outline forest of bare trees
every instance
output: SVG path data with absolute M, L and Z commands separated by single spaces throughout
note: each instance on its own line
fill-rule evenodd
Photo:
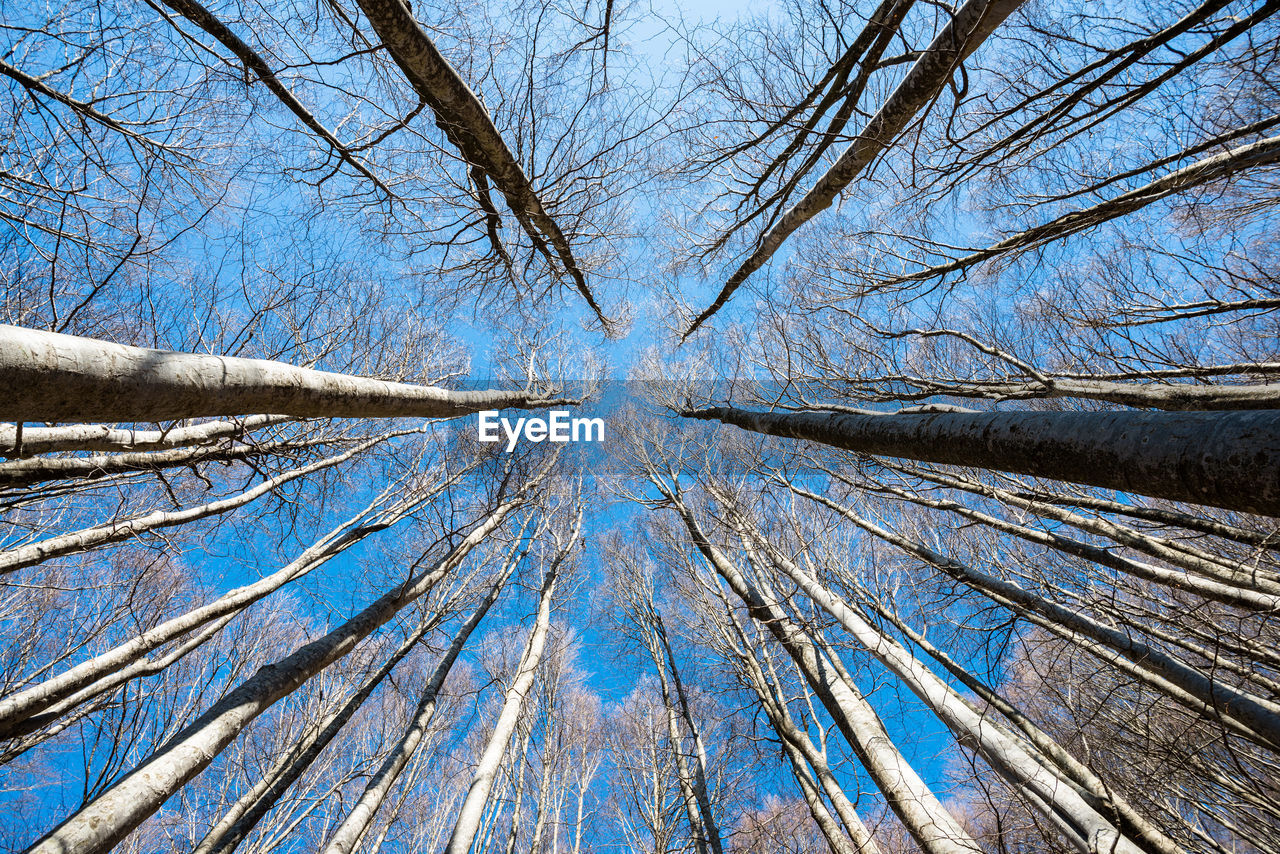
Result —
M 386 854 L 773 854 L 1265 854 L 1280 851 L 1280 2 L 1273 0 L 955 0 L 652 0 L 219 0 L 0 1 L 0 851 Z M 555 410 L 602 419 L 604 441 L 486 440 L 479 413 L 533 420 Z

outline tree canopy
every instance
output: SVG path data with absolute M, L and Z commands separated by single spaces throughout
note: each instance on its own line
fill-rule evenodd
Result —
M 633 854 L 1246 853 L 1280 851 L 1280 2 L 1272 0 L 956 0 L 770 0 L 718 6 L 693 0 L 323 0 L 74 0 L 0 8 L 0 851 L 54 852 Z M 599 425 L 602 434 L 547 431 L 553 410 Z M 481 427 L 494 411 L 521 425 L 494 442 Z

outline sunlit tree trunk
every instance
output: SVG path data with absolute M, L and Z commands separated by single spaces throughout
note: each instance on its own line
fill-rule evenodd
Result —
M 205 504 L 173 511 L 158 510 L 139 516 L 51 537 L 26 545 L 0 552 L 0 574 L 39 564 L 52 559 L 77 554 L 110 544 L 124 541 L 151 532 L 230 512 L 274 491 L 286 483 L 344 462 L 392 437 L 414 431 L 401 431 L 401 433 L 381 436 L 359 444 L 344 453 L 280 474 L 236 495 Z
M 331 531 L 283 568 L 259 580 L 227 592 L 211 602 L 164 621 L 148 630 L 54 676 L 0 699 L 0 734 L 23 732 L 22 723 L 34 715 L 51 712 L 55 704 L 79 693 L 91 691 L 95 695 L 123 683 L 144 655 L 214 621 L 240 613 L 249 606 L 321 566 L 336 555 L 368 536 L 392 526 L 429 497 L 457 482 L 461 472 L 443 478 L 440 482 L 379 510 L 384 494 L 354 517 Z
M 838 620 L 863 648 L 907 686 L 952 732 L 959 743 L 971 745 L 1018 791 L 1031 791 L 1071 832 L 1072 841 L 1084 852 L 1107 851 L 1137 853 L 1143 850 L 1122 834 L 1066 781 L 1063 775 L 1036 755 L 1033 746 L 1021 743 L 997 723 L 982 714 L 899 643 L 876 628 L 859 611 L 843 602 L 809 573 L 783 555 L 735 514 L 735 521 L 745 539 L 756 547 L 763 547 L 772 563 L 805 592 L 812 600 Z M 1177 854 L 1179 848 L 1167 839 L 1157 839 L 1162 854 Z
M 1280 705 L 1235 686 L 1143 641 L 1125 628 L 1106 625 L 1082 613 L 1035 594 L 1011 582 L 993 576 L 872 523 L 840 504 L 824 502 L 863 530 L 899 548 L 1020 615 L 1088 649 L 1108 663 L 1126 670 L 1209 720 L 1220 722 L 1239 734 L 1263 746 L 1280 747 Z
M 1280 516 L 1280 410 L 1197 413 L 1143 412 L 1041 412 L 865 414 L 767 413 L 724 407 L 685 412 L 686 417 L 718 421 L 758 433 L 811 441 L 862 453 L 1024 474 L 1265 515 Z
M 454 664 L 471 636 L 495 602 L 522 555 L 508 561 L 485 595 L 480 604 L 459 630 L 423 689 L 408 726 L 366 785 L 364 790 L 325 844 L 322 854 L 349 854 L 356 849 L 388 795 L 413 757 L 429 729 L 438 705 L 438 695 Z
M 863 854 L 879 854 L 880 850 L 832 771 L 826 759 L 792 717 L 784 699 L 779 695 L 776 677 L 771 679 L 766 673 L 755 650 L 761 649 L 760 655 L 768 655 L 762 646 L 748 638 L 725 600 L 725 624 L 729 627 L 731 648 L 735 655 L 735 662 L 746 683 L 758 699 L 780 741 L 801 791 L 812 814 L 834 853 L 859 852 Z M 844 828 L 843 832 L 835 825 L 830 812 L 822 801 L 819 791 L 826 795 Z
M 565 235 L 556 221 L 547 211 L 524 171 L 494 125 L 488 110 L 456 70 L 441 53 L 415 18 L 409 6 L 397 0 L 359 0 L 360 5 L 383 43 L 417 93 L 435 112 L 438 124 L 470 164 L 481 169 L 503 193 L 510 209 L 536 244 L 550 243 L 551 251 L 599 320 L 608 326 Z
M 794 659 L 889 804 L 926 854 L 973 854 L 982 850 L 926 785 L 892 741 L 870 703 L 838 674 L 835 667 L 818 645 L 777 606 L 766 600 L 727 557 L 707 539 L 694 515 L 667 483 L 655 479 L 655 484 L 682 517 L 693 544 L 746 605 L 753 618 L 763 623 Z
M 205 445 L 223 439 L 238 439 L 255 430 L 291 421 L 292 417 L 281 415 L 255 415 L 233 421 L 213 421 L 165 430 L 139 430 L 115 428 L 108 425 L 69 425 L 54 427 L 23 427 L 20 444 L 16 426 L 0 424 L 0 446 L 7 456 L 21 457 L 63 451 L 102 452 L 142 452 Z
M 439 613 L 421 622 L 405 641 L 334 711 L 307 729 L 249 790 L 244 793 L 210 829 L 192 850 L 192 854 L 229 854 L 233 852 L 341 731 L 369 697 L 403 659 L 439 622 Z
M 551 561 L 545 574 L 534 624 L 511 683 L 506 690 L 503 705 L 485 748 L 479 759 L 471 784 L 446 849 L 447 854 L 468 854 L 477 835 L 493 784 L 519 717 L 526 696 L 532 687 L 548 636 L 552 603 L 561 566 L 568 556 L 568 551 L 577 543 L 583 511 L 579 508 L 572 530 L 565 543 Z
M 24 389 L 23 394 L 0 399 L 0 417 L 13 421 L 86 421 L 131 422 L 270 413 L 301 417 L 403 417 L 446 418 L 482 410 L 509 407 L 531 408 L 564 402 L 519 391 L 457 391 L 319 371 L 264 360 L 153 350 L 0 324 L 0 386 Z
M 507 515 L 527 502 L 526 494 L 546 473 L 527 483 L 514 496 L 502 502 L 436 564 L 387 593 L 329 633 L 276 662 L 260 669 L 101 795 L 79 809 L 31 847 L 30 854 L 60 854 L 68 850 L 95 854 L 107 851 L 161 807 L 163 803 L 214 759 L 252 720 L 334 662 L 348 654 L 361 641 L 407 606 L 429 592 L 441 578 L 458 567 L 470 552 L 499 527 Z
M 792 233 L 832 205 L 836 198 L 880 153 L 893 144 L 910 121 L 938 95 L 961 63 L 975 51 L 1013 11 L 1022 5 L 1023 0 L 969 0 L 956 10 L 954 16 L 920 55 L 906 76 L 888 97 L 834 164 L 800 200 L 782 214 L 775 225 L 759 238 L 753 251 L 727 280 L 723 289 L 710 306 L 698 316 L 684 334 L 686 338 L 724 305 L 740 285 L 771 258 Z

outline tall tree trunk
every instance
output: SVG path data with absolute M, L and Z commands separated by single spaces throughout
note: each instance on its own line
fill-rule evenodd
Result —
M 415 631 L 333 712 L 303 733 L 300 738 L 283 753 L 261 779 L 247 790 L 210 829 L 194 848 L 191 854 L 231 854 L 340 732 L 373 692 L 424 636 L 438 625 L 442 607 L 432 618 L 423 620 Z
M 916 773 L 892 741 L 870 703 L 841 678 L 820 647 L 776 605 L 766 600 L 727 557 L 706 538 L 692 512 L 670 487 L 655 478 L 654 482 L 681 516 L 694 545 L 746 605 L 753 618 L 765 626 L 793 658 L 893 810 L 926 854 L 976 854 L 982 850 Z
M 1135 505 L 1079 494 L 1062 494 L 1039 491 L 1022 490 L 1011 494 L 1019 498 L 1034 503 L 1038 506 L 1053 505 L 1076 507 L 1158 523 L 1165 526 L 1203 533 L 1254 546 L 1280 551 L 1280 529 L 1257 531 L 1202 516 L 1197 516 L 1168 509 Z
M 768 261 L 792 233 L 830 206 L 841 192 L 882 152 L 890 146 L 913 118 L 941 92 L 956 70 L 1024 0 L 967 0 L 921 54 L 905 77 L 835 163 L 800 200 L 784 213 L 770 230 L 760 237 L 755 248 L 730 277 L 713 303 L 695 319 L 683 337 L 687 337 L 721 308 L 744 281 Z
M 1122 826 L 1129 828 L 1136 839 L 1142 840 L 1154 850 L 1161 850 L 1167 835 L 1145 816 L 1138 812 L 1123 796 L 1036 724 L 1020 710 L 908 625 L 891 609 L 881 605 L 868 595 L 863 594 L 864 601 L 871 609 L 901 632 L 985 703 L 999 712 L 1038 749 L 1096 801 L 1104 813 L 1111 812 Z
M 116 474 L 162 470 L 183 467 L 193 467 L 206 462 L 228 463 L 265 457 L 287 459 L 290 454 L 333 444 L 350 444 L 360 441 L 360 437 L 330 435 L 306 439 L 296 439 L 237 445 L 192 447 L 149 452 L 138 452 L 69 457 L 23 459 L 0 463 L 0 488 L 25 487 L 53 480 L 75 480 L 82 483 Z
M 1270 613 L 1280 610 L 1280 586 L 1255 578 L 1247 588 L 1215 578 L 1204 579 L 1189 573 L 1137 561 L 1115 554 L 1108 549 L 1069 538 L 1062 535 L 1019 524 L 973 509 L 954 501 L 927 498 L 892 486 L 868 487 L 876 492 L 892 495 L 913 504 L 947 511 L 1027 541 L 1039 544 L 1119 571 L 1125 574 L 1237 607 Z M 824 501 L 822 497 L 788 483 L 788 487 L 797 493 L 818 501 Z
M 212 623 L 159 656 L 139 659 L 44 709 L 38 714 L 24 719 L 17 725 L 0 730 L 0 737 L 8 742 L 0 756 L 0 765 L 5 764 L 35 746 L 57 735 L 81 719 L 112 703 L 112 699 L 108 695 L 126 682 L 160 673 L 212 639 L 238 615 L 230 614 Z
M 225 438 L 237 439 L 254 430 L 295 420 L 286 415 L 255 415 L 232 421 L 214 421 L 164 430 L 145 430 L 123 429 L 98 424 L 49 427 L 23 427 L 20 438 L 16 426 L 0 425 L 0 447 L 4 456 L 23 457 L 62 451 L 99 452 L 137 452 L 203 445 Z
M 173 511 L 156 510 L 146 514 L 52 537 L 5 551 L 0 552 L 0 574 L 8 573 L 56 558 L 82 553 L 105 545 L 121 542 L 151 532 L 226 513 L 246 505 L 291 481 L 344 462 L 393 436 L 418 431 L 412 430 L 378 437 L 362 443 L 341 454 L 321 460 L 306 466 L 287 471 L 236 495 L 201 505 Z
M 560 264 L 602 324 L 609 326 L 588 285 L 566 237 L 537 194 L 525 172 L 502 138 L 482 102 L 438 49 L 414 16 L 408 5 L 400 0 L 357 0 L 372 26 L 418 96 L 431 106 L 441 127 L 469 164 L 479 167 L 503 193 L 510 209 L 537 245 L 549 242 Z
M 405 607 L 429 592 L 441 578 L 460 565 L 469 553 L 501 524 L 507 515 L 526 502 L 527 491 L 545 475 L 545 471 L 527 483 L 512 497 L 501 503 L 435 566 L 409 579 L 324 636 L 297 649 L 294 653 L 259 670 L 103 793 L 78 810 L 29 848 L 30 854 L 63 854 L 70 849 L 80 854 L 100 854 L 107 851 L 158 810 L 181 787 L 206 767 L 252 720 L 346 654 Z
M 874 627 L 863 615 L 833 594 L 811 574 L 792 562 L 746 524 L 745 518 L 735 513 L 735 522 L 745 540 L 765 549 L 771 563 L 801 588 L 809 598 L 834 617 L 861 646 L 912 691 L 949 728 L 959 743 L 972 746 L 1016 792 L 1030 791 L 1071 831 L 1070 838 L 1084 852 L 1112 851 L 1118 854 L 1138 854 L 1143 850 L 1118 831 L 1111 822 L 1064 780 L 1058 771 L 996 723 L 970 706 L 958 693 L 894 639 Z M 1157 839 L 1160 854 L 1180 854 L 1179 848 L 1167 839 Z
M 460 473 L 447 478 L 435 488 L 403 500 L 369 517 L 382 496 L 351 519 L 335 528 L 283 568 L 250 584 L 229 591 L 211 602 L 169 619 L 114 647 L 37 684 L 29 686 L 0 700 L 0 738 L 22 730 L 19 725 L 33 715 L 44 712 L 60 701 L 110 680 L 113 688 L 128 678 L 129 669 L 144 655 L 211 622 L 240 612 L 289 583 L 321 566 L 333 557 L 371 534 L 384 530 L 402 519 L 418 505 L 456 481 Z
M 767 655 L 763 647 L 750 641 L 725 600 L 725 619 L 732 630 L 731 645 L 739 672 L 758 699 L 781 743 L 802 793 L 833 852 L 837 854 L 850 850 L 865 854 L 880 854 L 880 850 L 832 771 L 826 759 L 792 717 L 777 688 L 777 680 L 768 678 L 755 652 L 758 647 Z M 844 834 L 826 824 L 830 814 L 820 800 L 819 787 L 831 802 L 845 829 Z
M 1011 491 L 957 475 L 902 466 L 889 465 L 895 470 L 939 484 L 997 500 L 1044 517 L 1063 522 L 1078 529 L 1110 540 L 1221 584 L 1272 595 L 1280 595 L 1280 577 L 1275 572 L 1256 565 L 1246 569 L 1239 561 L 1177 541 L 1159 537 L 1101 518 L 1090 518 L 1067 509 L 1027 498 Z
M 672 699 L 667 674 L 650 625 L 647 639 L 651 656 L 655 664 L 663 705 L 671 756 L 680 790 L 680 796 L 688 823 L 695 851 L 699 854 L 707 854 L 710 834 L 703 821 L 700 811 L 699 800 L 682 746 L 683 742 L 679 728 L 674 703 Z
M 479 762 L 446 849 L 446 854 L 468 854 L 477 835 L 495 778 L 520 715 L 524 700 L 533 684 L 549 632 L 551 608 L 560 567 L 576 544 L 583 514 L 580 506 L 570 536 L 549 564 L 544 578 L 534 625 L 524 649 L 512 682 L 505 692 L 503 706 Z
M 1041 412 L 856 414 L 772 413 L 717 407 L 683 413 L 690 418 L 719 421 L 758 433 L 811 441 L 862 453 L 1002 471 L 1079 483 L 1178 501 L 1185 501 L 1270 516 L 1280 516 L 1280 409 L 1205 413 L 1142 412 Z
M 681 716 L 689 733 L 694 746 L 694 769 L 693 785 L 702 824 L 709 844 L 714 854 L 724 854 L 719 828 L 714 816 L 709 791 L 707 754 L 700 732 L 693 717 L 688 700 L 661 616 L 654 610 L 653 615 L 653 632 L 665 655 L 665 666 L 669 671 L 679 704 Z M 655 664 L 662 675 L 664 667 L 662 659 L 655 655 Z M 670 696 L 665 697 L 669 704 Z
M 986 574 L 971 566 L 938 553 L 921 544 L 872 523 L 840 504 L 823 501 L 863 530 L 903 550 L 1014 612 L 1092 651 L 1108 663 L 1124 669 L 1209 720 L 1217 721 L 1257 744 L 1274 749 L 1280 746 L 1280 705 L 1199 671 L 1193 666 L 1135 637 L 1134 633 L 1100 623 L 1084 613 L 1045 599 L 1011 582 Z
M 387 796 L 414 755 L 428 731 L 437 707 L 439 693 L 453 666 L 471 635 L 497 599 L 511 573 L 522 558 L 522 554 L 508 562 L 487 592 L 480 604 L 459 630 L 422 691 L 418 705 L 400 738 L 368 781 L 364 790 L 324 846 L 322 854 L 349 854 L 356 849 Z
M 487 409 L 540 407 L 570 402 L 517 391 L 457 391 L 312 370 L 274 361 L 154 350 L 0 324 L 0 387 L 24 390 L 22 394 L 0 399 L 0 418 L 13 421 L 79 421 L 142 422 L 201 417 L 273 413 L 302 417 L 406 417 L 447 418 Z

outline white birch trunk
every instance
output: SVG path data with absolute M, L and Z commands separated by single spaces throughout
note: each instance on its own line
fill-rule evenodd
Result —
M 176 511 L 155 511 L 139 516 L 47 538 L 27 545 L 0 552 L 0 574 L 39 564 L 52 559 L 80 553 L 136 537 L 151 531 L 166 528 L 225 513 L 243 506 L 289 482 L 348 460 L 360 453 L 392 437 L 419 431 L 409 430 L 378 437 L 359 444 L 344 453 L 324 459 L 303 467 L 285 472 L 235 496 Z
M 952 688 L 894 639 L 879 631 L 858 612 L 838 598 L 809 573 L 793 563 L 756 534 L 740 527 L 743 534 L 765 548 L 772 563 L 842 625 L 866 650 L 900 680 L 949 728 L 959 743 L 973 746 L 1016 791 L 1031 790 L 1071 830 L 1070 839 L 1086 854 L 1109 851 L 1118 854 L 1141 854 L 1141 850 L 1082 798 L 1076 791 L 1000 726 L 974 709 Z M 1165 850 L 1173 854 L 1179 849 L 1169 841 Z
M 55 427 L 22 427 L 20 445 L 16 425 L 0 425 L 0 447 L 4 455 L 24 457 L 53 452 L 70 451 L 95 452 L 137 452 L 203 445 L 225 438 L 238 438 L 256 429 L 295 420 L 287 415 L 255 415 L 234 421 L 215 421 L 164 430 L 141 430 L 117 428 L 102 424 L 70 425 Z
M 759 238 L 753 251 L 730 277 L 712 305 L 696 318 L 684 335 L 685 339 L 725 304 L 736 289 L 753 273 L 766 263 L 792 233 L 830 206 L 836 198 L 879 154 L 891 146 L 912 119 L 936 97 L 956 70 L 1024 0 L 967 0 L 922 53 L 905 77 L 835 163 L 800 200 L 782 214 L 774 226 Z
M 655 481 L 682 517 L 696 547 L 747 606 L 753 617 L 763 623 L 794 659 L 895 813 L 926 854 L 978 854 L 983 850 L 937 798 L 901 754 L 868 701 L 837 674 L 821 649 L 775 605 L 767 602 L 730 560 L 707 540 L 692 513 L 665 484 Z
M 519 559 L 509 562 L 475 611 L 459 630 L 423 690 L 418 704 L 407 727 L 396 744 L 370 779 L 363 791 L 323 848 L 321 854 L 349 854 L 356 849 L 387 796 L 414 755 L 429 728 L 437 707 L 438 695 L 450 671 L 471 635 L 495 602 Z
M 1111 651 L 1101 656 L 1111 663 L 1129 661 L 1131 672 L 1151 674 L 1146 681 L 1201 714 L 1212 708 L 1214 719 L 1233 726 L 1236 731 L 1263 746 L 1280 747 L 1280 705 L 1210 676 L 1125 631 L 1102 624 L 1079 612 L 1040 597 L 1012 583 L 987 574 L 865 520 L 848 508 L 829 501 L 824 502 L 860 528 L 937 568 L 947 575 L 1021 615 L 1038 617 L 1037 624 L 1056 627 L 1058 633 L 1089 649 Z

